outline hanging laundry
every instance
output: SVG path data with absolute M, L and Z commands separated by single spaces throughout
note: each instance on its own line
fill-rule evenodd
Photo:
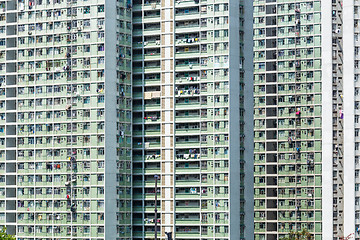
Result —
M 339 115 L 340 119 L 343 119 L 344 116 L 343 111 L 341 108 L 339 111 Z

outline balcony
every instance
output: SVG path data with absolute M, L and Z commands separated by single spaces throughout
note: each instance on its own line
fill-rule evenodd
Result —
M 176 177 L 176 182 L 175 182 L 177 186 L 189 186 L 198 185 L 200 182 L 200 176 L 197 174 L 192 175 L 188 174 L 178 174 Z
M 196 212 L 200 211 L 200 202 L 198 201 L 185 201 L 180 200 L 176 201 L 176 212 Z
M 200 188 L 198 187 L 182 187 L 178 188 L 177 186 L 176 191 L 176 198 L 182 198 L 187 199 L 191 198 L 192 199 L 196 199 L 200 197 Z
M 141 11 L 152 10 L 159 9 L 161 5 L 159 0 L 148 0 L 143 4 L 135 2 L 134 3 L 133 11 Z
M 182 61 L 178 60 L 176 63 L 176 70 L 200 70 L 201 64 L 200 66 L 199 62 L 195 61 Z
M 183 217 L 180 217 L 175 219 L 175 224 L 180 225 L 185 224 L 183 225 L 192 224 L 200 224 L 200 217 L 187 218 Z
M 200 140 L 198 136 L 197 135 L 197 139 L 195 135 L 195 138 L 191 138 L 187 139 L 179 137 L 178 138 L 176 141 L 176 146 L 179 147 L 196 147 L 194 148 L 200 147 Z
M 178 237 L 182 237 L 199 238 L 200 236 L 200 228 L 198 227 L 177 227 L 176 230 L 176 236 Z
M 133 81 L 133 85 L 159 85 L 160 83 L 160 78 L 148 78 L 143 80 L 141 79 L 134 79 Z
M 177 167 L 175 171 L 177 173 L 189 173 L 193 172 L 196 173 L 200 172 L 200 168 L 198 165 L 197 168 L 195 164 L 193 167 Z
M 144 17 L 140 16 L 142 15 L 134 12 L 134 14 L 133 19 L 132 19 L 134 23 L 142 23 L 159 22 L 160 20 L 160 11 L 156 10 L 158 11 L 145 11 L 144 13 Z
M 200 29 L 200 23 L 198 19 L 193 19 L 195 20 L 188 20 L 176 21 L 176 30 L 177 34 L 179 32 L 198 32 Z

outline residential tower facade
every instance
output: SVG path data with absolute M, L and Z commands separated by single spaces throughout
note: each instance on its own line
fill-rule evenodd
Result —
M 175 239 L 252 239 L 252 229 L 244 227 L 246 205 L 252 209 L 251 198 L 246 203 L 244 190 L 245 182 L 245 117 L 251 118 L 251 104 L 250 99 L 246 117 L 243 104 L 245 95 L 244 74 L 244 12 L 246 1 L 221 0 L 193 1 L 145 1 L 137 0 L 133 6 L 133 175 L 133 239 L 153 238 L 155 216 L 154 209 L 155 175 L 159 178 L 158 185 L 157 218 L 159 237 L 170 231 Z M 247 181 L 251 185 L 252 179 L 250 166 Z M 248 86 L 248 93 L 252 92 L 250 79 Z M 248 154 L 249 165 L 253 154 Z M 251 59 L 251 47 L 247 53 Z M 249 149 L 253 146 L 250 140 Z M 252 120 L 247 122 L 252 126 Z
M 132 235 L 131 220 L 131 143 L 131 124 L 132 120 L 131 81 L 131 34 L 131 4 L 126 1 L 101 1 L 13 0 L 1 2 L 1 111 L 2 146 L 1 155 L 1 220 L 10 234 L 16 234 L 17 239 L 130 239 Z
M 346 100 L 354 94 L 353 79 L 345 76 L 345 68 L 352 68 L 354 64 L 353 47 L 354 32 L 349 32 L 354 24 L 349 21 L 347 25 L 344 20 L 354 16 L 354 7 L 345 14 L 344 8 L 352 3 L 316 1 L 273 1 L 254 1 L 254 121 L 255 201 L 255 239 L 278 239 L 291 231 L 300 231 L 305 228 L 314 235 L 314 239 L 340 239 L 354 233 L 355 220 L 349 223 L 354 217 L 354 195 L 346 194 L 355 191 L 355 182 L 354 155 L 345 149 L 354 149 L 355 139 L 344 135 L 346 131 L 354 133 L 353 116 L 345 117 L 345 113 L 351 115 L 354 111 L 354 100 Z M 352 53 L 345 55 L 345 50 Z M 343 38 L 349 42 L 345 45 Z M 346 25 L 347 34 L 343 29 Z M 350 167 L 350 172 L 344 169 Z
M 156 231 L 159 239 L 165 239 L 168 232 L 175 239 L 249 239 L 253 237 L 252 226 L 245 227 L 245 221 L 252 222 L 252 101 L 251 64 L 244 63 L 244 58 L 252 59 L 252 48 L 244 49 L 244 44 L 252 45 L 252 39 L 244 37 L 244 28 L 251 31 L 252 26 L 245 21 L 247 1 L 223 0 L 191 1 L 125 0 L 13 0 L 0 2 L 0 77 L 1 81 L 0 112 L 0 172 L 0 220 L 9 233 L 22 240 L 41 239 L 153 239 Z M 158 180 L 155 191 L 155 176 Z

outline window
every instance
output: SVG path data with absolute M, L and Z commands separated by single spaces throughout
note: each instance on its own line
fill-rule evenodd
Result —
M 104 201 L 102 200 L 98 200 L 97 203 L 97 207 L 99 208 L 103 208 L 104 206 Z
M 104 51 L 104 44 L 98 44 L 98 51 Z
M 100 194 L 104 194 L 104 187 L 98 187 L 97 189 L 97 193 Z
M 90 102 L 90 97 L 83 97 L 83 103 L 85 104 L 89 104 Z
M 104 181 L 104 174 L 98 174 L 97 179 L 99 181 Z
M 104 95 L 100 95 L 102 96 L 98 96 L 98 103 L 104 103 L 105 98 Z
M 104 149 L 103 148 L 99 148 L 98 151 L 98 155 L 104 155 Z
M 105 166 L 104 161 L 99 161 L 98 164 L 98 168 L 104 168 L 104 164 Z
M 104 12 L 104 5 L 99 5 L 98 8 L 98 12 Z
M 86 6 L 85 8 L 84 6 L 83 13 L 85 14 L 89 14 L 90 12 L 90 6 Z

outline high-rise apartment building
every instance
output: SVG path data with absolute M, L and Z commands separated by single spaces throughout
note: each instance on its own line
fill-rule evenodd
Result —
M 245 228 L 245 222 L 252 222 L 252 112 L 252 63 L 244 62 L 244 58 L 252 59 L 252 45 L 252 36 L 243 34 L 252 30 L 251 11 L 243 11 L 250 2 L 234 0 L 180 0 L 176 1 L 160 0 L 12 0 L 0 2 L 0 172 L 0 223 L 20 240 L 61 239 L 153 239 L 156 221 L 158 238 L 164 239 L 169 231 L 175 239 L 249 239 L 253 237 L 252 224 Z M 158 215 L 154 215 L 156 193 Z M 158 191 L 155 190 L 155 176 L 158 177 Z
M 16 235 L 18 239 L 130 239 L 132 235 L 131 220 L 131 124 L 132 120 L 131 89 L 131 53 L 132 32 L 131 19 L 132 15 L 131 4 L 126 1 L 82 0 L 13 0 L 1 2 L 0 24 L 1 46 L 1 93 L 0 108 L 1 150 L 1 224 L 5 225 L 9 233 Z
M 360 1 L 344 1 L 343 6 L 343 26 L 341 34 L 343 35 L 343 50 L 344 60 L 343 69 L 344 79 L 342 83 L 343 87 L 343 102 L 344 118 L 343 149 L 345 161 L 343 163 L 343 179 L 344 185 L 343 189 L 344 195 L 344 200 L 341 206 L 343 210 L 342 216 L 344 221 L 343 226 L 344 237 L 349 236 L 355 239 L 360 239 L 360 179 L 359 175 L 360 169 L 360 165 L 359 160 L 360 156 L 359 147 L 360 142 L 359 139 L 360 97 L 360 81 L 359 60 L 360 34 L 359 30 L 360 18 Z
M 246 1 L 230 0 L 148 1 L 134 0 L 133 5 L 133 182 L 133 239 L 153 238 L 155 215 L 154 211 L 155 175 L 160 176 L 158 192 L 158 232 L 162 237 L 167 232 L 172 232 L 176 239 L 250 239 L 253 234 L 251 227 L 244 231 L 245 208 L 249 209 L 251 217 L 252 202 L 250 198 L 246 201 L 246 196 L 252 198 L 252 194 L 245 195 L 245 158 L 252 159 L 252 152 L 246 155 L 244 146 L 246 117 L 252 118 L 251 88 L 251 75 L 247 75 L 250 82 L 247 86 L 248 105 L 244 106 L 244 53 L 251 60 L 251 48 L 245 50 L 243 41 L 251 41 L 243 39 L 244 5 Z M 252 165 L 247 175 L 249 186 L 252 182 Z M 248 106 L 247 117 L 243 110 Z M 253 147 L 250 139 L 248 150 Z M 252 125 L 252 119 L 247 124 Z
M 357 172 L 354 168 L 356 160 L 354 153 L 354 107 L 357 103 L 354 97 L 353 77 L 354 63 L 354 24 L 351 20 L 357 17 L 356 1 L 319 1 L 315 0 L 305 1 L 291 1 L 259 0 L 254 2 L 254 125 L 255 193 L 254 197 L 255 239 L 278 239 L 291 231 L 299 231 L 306 228 L 314 235 L 315 239 L 341 239 L 355 233 L 355 177 Z
M 128 239 L 166 239 L 169 232 L 176 240 L 195 239 L 209 240 L 228 239 L 246 239 L 269 240 L 278 239 L 290 232 L 307 228 L 317 239 L 336 239 L 349 236 L 360 240 L 359 145 L 359 46 L 360 2 L 356 0 L 327 2 L 318 0 L 176 0 L 0 0 L 0 223 L 20 240 L 61 239 L 85 240 Z

